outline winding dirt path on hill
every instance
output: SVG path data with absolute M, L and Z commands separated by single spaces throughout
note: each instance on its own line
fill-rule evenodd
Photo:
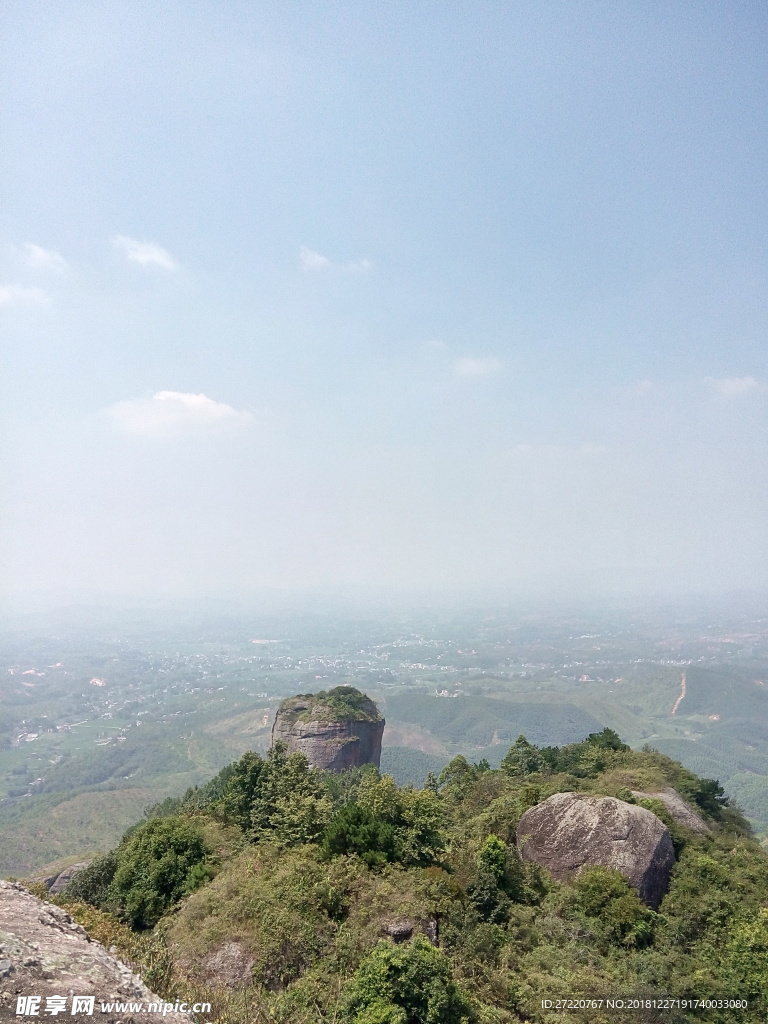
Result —
M 671 712 L 671 715 L 675 715 L 680 704 L 686 695 L 686 673 L 684 670 L 681 676 L 681 686 L 680 693 L 676 700 Z

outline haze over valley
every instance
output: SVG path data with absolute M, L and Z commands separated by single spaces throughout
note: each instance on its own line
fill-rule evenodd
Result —
M 458 753 L 496 766 L 520 733 L 539 746 L 570 744 L 608 725 L 637 750 L 646 744 L 681 761 L 698 775 L 719 780 L 760 832 L 768 833 L 768 619 L 758 598 L 723 603 L 640 606 L 611 611 L 485 607 L 356 611 L 209 614 L 152 610 L 108 613 L 71 608 L 56 615 L 54 629 L 41 629 L 46 618 L 28 618 L 0 636 L 0 872 L 22 874 L 60 858 L 110 846 L 151 804 L 205 781 L 248 749 L 267 752 L 275 709 L 285 696 L 353 684 L 378 701 L 387 719 L 381 768 L 402 783 L 423 784 L 429 770 L 437 773 Z

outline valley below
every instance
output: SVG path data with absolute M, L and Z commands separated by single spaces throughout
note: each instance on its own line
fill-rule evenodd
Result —
M 24 876 L 54 862 L 110 848 L 149 806 L 202 784 L 247 750 L 267 751 L 276 707 L 285 696 L 353 684 L 376 700 L 386 719 L 381 769 L 401 784 L 422 785 L 429 772 L 437 773 L 457 754 L 496 767 L 519 734 L 543 748 L 577 741 L 607 726 L 635 749 L 650 747 L 677 760 L 700 776 L 717 779 L 761 835 L 768 835 L 768 619 L 751 608 L 740 613 L 713 608 L 662 607 L 616 611 L 529 611 L 499 607 L 457 611 L 254 615 L 114 614 L 94 623 L 87 609 L 7 625 L 0 635 L 0 876 Z

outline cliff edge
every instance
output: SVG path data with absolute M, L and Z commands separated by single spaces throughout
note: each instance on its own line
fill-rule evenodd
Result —
M 300 695 L 284 700 L 279 707 L 272 730 L 272 744 L 281 741 L 287 745 L 289 752 L 301 751 L 313 767 L 336 772 L 367 764 L 380 765 L 381 749 L 385 721 L 373 700 L 352 686 L 340 686 L 328 691 Z
M 164 1006 L 163 1001 L 146 987 L 140 978 L 96 941 L 62 909 L 37 898 L 20 885 L 0 880 L 0 1024 L 32 1016 L 42 1019 L 52 1019 L 45 1014 L 68 1019 L 90 1020 L 93 1013 L 104 1024 L 146 1024 L 163 1021 L 167 1024 L 191 1024 L 192 1016 L 172 1009 L 156 1012 L 149 1011 L 150 1004 Z M 132 1006 L 129 1010 L 116 1007 L 116 1003 Z M 36 1001 L 30 1007 L 24 1002 L 31 997 Z M 83 1000 L 78 1011 L 73 999 Z

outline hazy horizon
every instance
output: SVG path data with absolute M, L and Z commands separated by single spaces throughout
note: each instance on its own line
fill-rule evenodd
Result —
M 600 2 L 377 5 L 372 3 L 123 3 L 74 0 L 66 5 L 18 4 L 2 8 L 2 172 L 6 202 L 0 232 L 2 494 L 0 590 L 6 608 L 101 594 L 96 600 L 252 599 L 252 594 L 498 594 L 513 599 L 599 599 L 768 592 L 768 275 L 765 170 L 768 153 L 768 9 L 760 3 L 614 5 Z
M 683 623 L 705 623 L 728 629 L 749 621 L 762 624 L 768 615 L 768 591 L 619 593 L 530 591 L 517 593 L 490 589 L 460 590 L 401 590 L 357 587 L 349 588 L 266 589 L 238 595 L 212 594 L 177 596 L 150 594 L 109 594 L 91 591 L 0 595 L 2 626 L 7 629 L 26 628 L 37 630 L 61 626 L 75 630 L 103 626 L 111 628 L 170 625 L 193 629 L 227 624 L 242 628 L 268 621 L 294 622 L 327 620 L 340 623 L 362 621 L 392 626 L 397 622 L 444 624 L 459 620 L 557 623 L 582 621 L 598 628 L 609 622 L 620 623 L 664 622 L 670 630 Z

